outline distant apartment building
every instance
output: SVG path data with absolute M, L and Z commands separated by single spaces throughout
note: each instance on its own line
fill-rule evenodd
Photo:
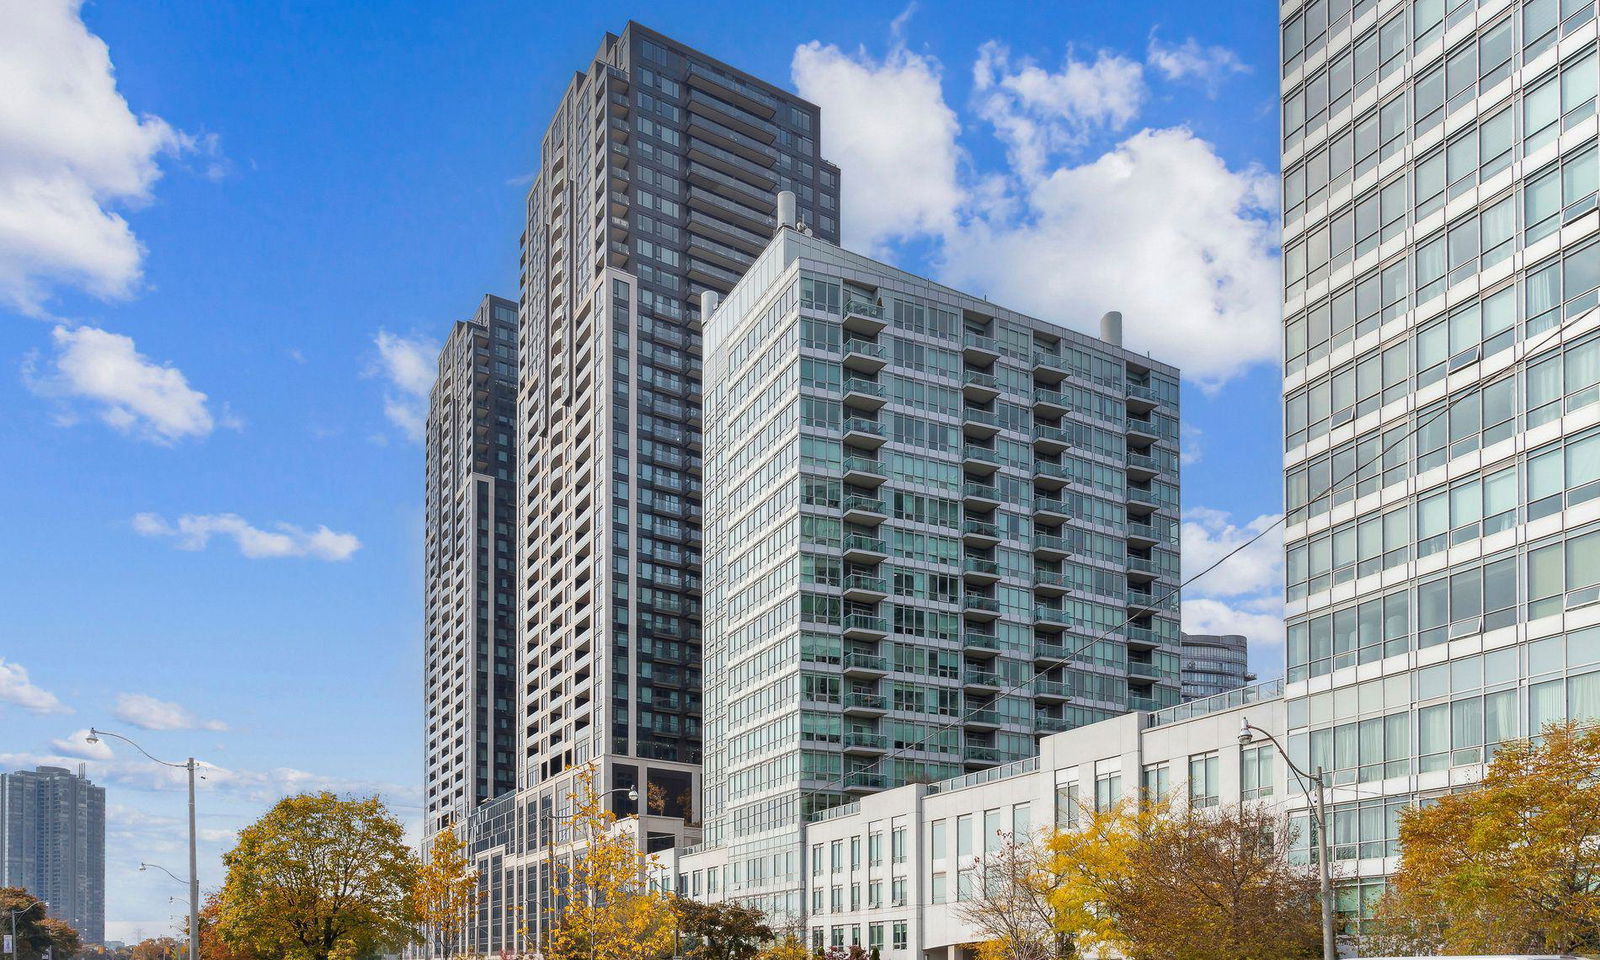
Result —
M 517 669 L 515 600 L 517 303 L 486 295 L 471 318 L 454 324 L 439 357 L 437 377 L 430 395 L 425 439 L 426 485 L 424 622 L 425 626 L 425 817 L 429 833 L 465 818 L 478 805 L 515 789 L 517 764 Z
M 1182 633 L 1180 637 L 1182 698 L 1186 701 L 1205 698 L 1244 686 L 1255 678 L 1248 670 L 1248 641 L 1244 635 L 1215 635 Z
M 1101 339 L 1014 312 L 847 251 L 786 224 L 711 318 L 706 336 L 706 843 L 726 849 L 739 897 L 777 916 L 799 917 L 807 910 L 799 841 L 808 818 L 859 796 L 909 783 L 938 781 L 1036 756 L 1039 737 L 1131 711 L 1179 704 L 1177 369 L 1120 346 L 1120 317 L 1108 317 Z
M 703 735 L 701 632 L 701 293 L 729 291 L 774 233 L 776 193 L 796 193 L 801 215 L 819 236 L 838 239 L 839 171 L 819 156 L 820 116 L 814 104 L 633 22 L 619 35 L 607 34 L 593 58 L 574 74 L 543 135 L 538 175 L 528 195 L 522 247 L 514 476 L 517 486 L 514 579 L 516 650 L 512 665 L 515 790 L 481 804 L 461 828 L 471 841 L 483 892 L 463 944 L 475 952 L 536 950 L 553 920 L 550 861 L 570 855 L 572 771 L 592 764 L 613 811 L 643 813 L 640 844 L 660 850 L 697 839 Z
M 1476 780 L 1499 741 L 1534 734 L 1552 720 L 1600 718 L 1600 272 L 1596 96 L 1600 73 L 1594 1 L 1318 0 L 1281 6 L 1283 126 L 1288 745 L 1302 767 L 1327 769 L 1335 785 L 1332 838 L 1343 910 L 1360 915 L 1397 863 L 1397 810 Z M 1295 794 L 1290 805 L 1303 824 L 1304 799 Z
M 33 770 L 0 775 L 0 886 L 22 887 L 35 897 L 48 902 L 50 914 L 72 925 L 86 944 L 103 944 L 105 928 L 105 789 L 89 782 L 81 765 L 77 773 L 58 767 L 41 766 Z

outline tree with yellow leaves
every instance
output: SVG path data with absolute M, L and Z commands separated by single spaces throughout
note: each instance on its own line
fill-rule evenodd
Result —
M 1147 802 L 1138 806 L 1123 804 L 1107 812 L 1086 811 L 1084 829 L 1058 833 L 1051 842 L 1061 883 L 1053 898 L 1064 931 L 1071 933 L 1079 949 L 1161 960 L 1289 960 L 1316 957 L 1321 953 L 1319 883 L 1313 871 L 1292 865 L 1288 857 L 1290 838 L 1276 813 L 1261 804 L 1202 809 Z
M 553 960 L 655 960 L 672 949 L 674 919 L 670 897 L 649 887 L 647 871 L 648 862 L 631 834 L 613 830 L 617 818 L 604 805 L 595 785 L 595 771 L 592 765 L 577 775 L 574 796 L 575 811 L 570 821 L 586 843 L 564 873 L 558 872 L 556 890 L 565 906 L 552 934 L 548 957 Z
M 353 960 L 391 951 L 415 940 L 416 921 L 412 898 L 417 866 L 404 837 L 404 828 L 378 798 L 346 798 L 323 792 L 284 797 L 257 821 L 240 832 L 237 845 L 222 858 L 227 870 L 217 915 L 217 931 L 225 942 L 258 954 L 292 960 Z
M 477 893 L 477 875 L 464 854 L 465 845 L 452 827 L 446 827 L 435 834 L 428 848 L 426 861 L 420 867 L 412 893 L 413 907 L 421 923 L 424 936 L 431 940 L 436 953 L 448 957 L 459 947 L 459 940 Z
M 1600 951 L 1600 863 L 1595 855 L 1600 814 L 1600 727 L 1569 724 L 1547 727 L 1540 743 L 1517 741 L 1501 745 L 1479 786 L 1402 813 L 1400 820 L 1401 863 L 1377 909 L 1372 947 L 1437 954 L 1590 954 Z

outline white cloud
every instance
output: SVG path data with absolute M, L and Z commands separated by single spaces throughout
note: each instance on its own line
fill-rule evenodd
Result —
M 1002 171 L 974 171 L 957 139 L 962 128 L 939 88 L 940 64 L 930 56 L 910 53 L 897 35 L 883 60 L 812 42 L 797 48 L 792 69 L 797 88 L 825 110 L 824 151 L 840 164 L 844 192 L 846 244 L 883 258 L 896 241 L 927 241 L 941 281 L 1044 318 L 1094 332 L 1097 317 L 1110 309 L 1125 313 L 1127 345 L 1180 365 L 1187 380 L 1212 390 L 1255 365 L 1277 360 L 1279 318 L 1277 179 L 1263 168 L 1230 168 L 1211 144 L 1182 127 L 1138 130 L 1097 156 L 1081 156 L 1094 139 L 1134 124 L 1144 99 L 1143 66 L 1109 51 L 1088 62 L 1068 55 L 1056 72 L 1014 58 L 1001 45 L 983 44 L 974 67 L 975 105 L 1008 149 L 1009 167 Z
M 1250 671 L 1265 679 L 1282 676 L 1284 649 L 1284 619 L 1282 603 L 1265 601 L 1240 604 L 1207 598 L 1183 600 L 1181 612 L 1183 632 L 1195 634 L 1240 634 L 1248 638 Z
M 960 129 L 955 112 L 945 103 L 940 85 L 942 69 L 934 58 L 909 52 L 897 34 L 887 55 L 879 61 L 860 48 L 854 54 L 814 41 L 796 48 L 792 62 L 792 77 L 800 95 L 820 105 L 823 117 L 821 153 L 842 168 L 843 239 L 847 247 L 872 252 L 888 241 L 949 231 L 956 223 L 956 208 L 966 199 L 957 174 L 963 159 L 956 142 Z
M 1147 59 L 1151 66 L 1167 79 L 1173 81 L 1196 80 L 1214 97 L 1221 82 L 1231 75 L 1249 72 L 1249 67 L 1241 61 L 1233 51 L 1221 46 L 1201 46 L 1192 36 L 1179 46 L 1164 45 L 1152 32 L 1147 49 Z
M 102 739 L 92 743 L 88 742 L 89 729 L 85 728 L 75 731 L 66 738 L 54 739 L 50 742 L 54 749 L 71 757 L 87 760 L 109 760 L 113 758 L 113 754 L 108 744 Z
M 176 537 L 176 547 L 186 550 L 203 550 L 213 536 L 226 536 L 234 540 L 243 556 L 253 559 L 308 556 L 331 561 L 346 561 L 360 548 L 360 542 L 354 534 L 336 532 L 323 525 L 309 531 L 287 523 L 275 523 L 272 530 L 258 529 L 236 514 L 182 515 L 174 525 L 156 513 L 137 514 L 131 522 L 134 530 L 145 537 Z
M 1261 515 L 1241 526 L 1227 513 L 1196 506 L 1185 511 L 1181 529 L 1182 569 L 1185 582 L 1194 577 L 1200 578 L 1185 588 L 1187 592 L 1198 595 L 1232 597 L 1264 593 L 1282 594 L 1284 547 L 1280 514 Z M 1225 557 L 1225 561 L 1208 575 L 1200 574 Z M 1243 545 L 1259 534 L 1260 538 Z
M 152 730 L 183 730 L 200 729 L 219 732 L 227 730 L 227 724 L 217 720 L 200 721 L 192 712 L 176 703 L 164 701 L 143 694 L 125 693 L 118 696 L 113 710 L 114 716 L 143 729 Z
M 1276 360 L 1280 321 L 1276 222 L 1270 213 L 1275 179 L 1263 169 L 1231 170 L 1208 143 L 1182 128 L 1141 130 L 1105 154 L 1078 166 L 1063 166 L 1021 189 L 1021 216 L 993 215 L 971 220 L 945 242 L 943 279 L 956 287 L 980 291 L 1010 307 L 1093 331 L 1092 322 L 1108 309 L 1122 311 L 1127 345 L 1180 366 L 1187 380 L 1212 389 L 1251 366 Z
M 137 350 L 132 338 L 88 326 L 70 327 L 57 325 L 51 334 L 56 350 L 49 372 L 41 372 L 38 356 L 30 357 L 23 367 L 24 380 L 36 394 L 61 401 L 67 411 L 63 423 L 75 422 L 71 409 L 73 402 L 87 404 L 103 422 L 122 432 L 168 446 L 187 437 L 204 437 L 218 425 L 208 406 L 208 395 L 191 388 L 184 374 L 174 366 L 155 362 Z M 224 415 L 224 425 L 238 425 Z
M 1007 46 L 991 41 L 981 46 L 973 71 L 975 97 L 980 115 L 994 126 L 997 135 L 1008 146 L 1013 172 L 1028 181 L 1040 176 L 1051 154 L 1082 147 L 1097 129 L 1121 130 L 1136 116 L 1146 94 L 1141 64 L 1104 50 L 1093 61 L 1078 60 L 1069 50 L 1059 71 L 1051 72 L 1024 58 L 1014 62 Z
M 10 703 L 37 714 L 67 713 L 71 712 L 56 695 L 34 684 L 26 668 L 15 662 L 9 662 L 0 656 L 0 703 Z
M 0 299 L 26 312 L 39 313 L 51 287 L 71 284 L 101 298 L 125 297 L 136 291 L 141 281 L 143 249 L 117 208 L 147 203 L 160 172 L 158 157 L 195 149 L 214 150 L 214 140 L 200 141 L 171 127 L 159 117 L 134 114 L 118 90 L 107 44 L 88 30 L 79 15 L 81 0 L 0 0 L 0 89 L 7 92 L 0 100 Z
M 380 330 L 373 339 L 378 351 L 378 363 L 370 373 L 380 376 L 386 381 L 385 415 L 414 442 L 421 442 L 425 436 L 428 397 L 437 374 L 437 367 L 440 345 L 427 337 L 404 337 Z

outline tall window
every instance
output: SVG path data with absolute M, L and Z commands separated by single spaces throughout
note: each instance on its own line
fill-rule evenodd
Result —
M 1202 754 L 1191 756 L 1189 763 L 1189 783 L 1188 788 L 1190 805 L 1196 807 L 1205 807 L 1214 806 L 1220 803 L 1220 791 L 1219 758 L 1216 752 Z

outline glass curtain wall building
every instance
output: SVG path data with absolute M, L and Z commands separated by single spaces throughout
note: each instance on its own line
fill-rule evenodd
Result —
M 802 826 L 811 815 L 884 788 L 947 778 L 1035 756 L 1039 737 L 1133 710 L 1179 703 L 1177 370 L 1109 342 L 1018 314 L 851 253 L 795 229 L 783 229 L 712 318 L 707 334 L 706 840 L 731 862 L 727 893 L 783 917 L 803 914 Z M 1120 340 L 1120 316 L 1105 325 Z
M 516 755 L 514 572 L 515 551 L 515 402 L 517 369 L 517 303 L 486 295 L 472 318 L 455 324 L 440 354 L 426 423 L 425 658 L 425 825 L 429 834 L 462 820 L 481 803 L 515 789 Z
M 1256 678 L 1248 669 L 1248 641 L 1244 635 L 1213 635 L 1182 633 L 1181 638 L 1182 668 L 1181 672 L 1183 700 L 1187 701 L 1206 698 L 1244 686 Z
M 1287 555 L 1287 715 L 1296 762 L 1328 769 L 1337 785 L 1331 840 L 1346 884 L 1340 908 L 1353 914 L 1377 895 L 1397 853 L 1395 816 L 1403 806 L 1474 779 L 1500 740 L 1534 734 L 1554 719 L 1600 717 L 1600 378 L 1600 240 L 1597 236 L 1596 6 L 1593 0 L 1316 0 L 1282 5 Z
M 799 214 L 821 237 L 838 238 L 838 170 L 819 156 L 820 114 L 813 104 L 633 22 L 620 35 L 607 34 L 591 61 L 573 75 L 542 138 L 538 174 L 528 194 L 521 260 L 517 417 L 516 704 L 516 791 L 483 804 L 465 827 L 480 873 L 481 895 L 463 947 L 477 952 L 537 950 L 561 904 L 551 901 L 550 862 L 570 855 L 572 772 L 592 767 L 613 811 L 641 814 L 640 844 L 658 850 L 698 838 L 702 722 L 701 623 L 701 292 L 728 292 L 772 236 L 778 190 L 795 193 Z
M 65 768 L 44 766 L 32 770 L 0 775 L 0 887 L 20 887 L 49 905 L 49 913 L 73 926 L 86 945 L 104 944 L 105 904 L 105 789 L 90 782 L 81 763 L 75 773 Z

